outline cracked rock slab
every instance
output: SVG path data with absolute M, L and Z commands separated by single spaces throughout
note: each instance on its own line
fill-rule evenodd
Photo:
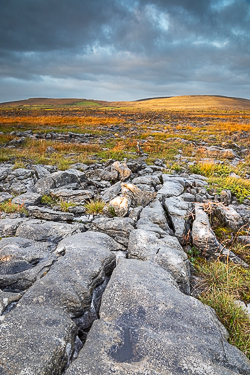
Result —
M 46 375 L 51 374 L 60 375 L 74 355 L 76 338 L 83 325 L 90 321 L 92 296 L 96 287 L 100 286 L 111 273 L 115 265 L 115 255 L 110 252 L 120 246 L 114 240 L 102 233 L 86 232 L 64 239 L 58 246 L 57 253 L 64 253 L 52 267 L 50 271 L 40 280 L 35 283 L 25 294 L 17 305 L 15 309 L 1 319 L 0 330 L 0 373 L 7 375 L 27 374 L 38 375 Z
M 186 374 L 199 375 L 234 375 L 238 374 L 247 375 L 250 370 L 250 363 L 244 354 L 227 342 L 227 332 L 218 320 L 212 309 L 204 305 L 195 298 L 185 295 L 179 291 L 169 273 L 154 263 L 135 260 L 121 259 L 118 264 L 104 293 L 100 313 L 100 319 L 95 321 L 90 331 L 86 342 L 78 357 L 68 368 L 65 375 L 143 375 L 182 375 Z
M 138 229 L 131 232 L 129 239 L 128 250 L 128 257 L 145 261 L 149 260 L 158 264 L 165 270 L 169 272 L 173 278 L 177 283 L 182 291 L 188 294 L 190 293 L 189 278 L 189 264 L 187 256 L 176 238 L 168 235 L 160 239 L 156 233 L 146 231 L 141 229 Z
M 65 212 L 57 211 L 55 211 L 51 209 L 43 207 L 33 206 L 29 206 L 28 209 L 29 214 L 35 218 L 56 221 L 72 221 L 74 218 L 74 214 Z
M 174 181 L 171 179 L 167 180 L 165 180 L 162 188 L 158 191 L 157 196 L 161 197 L 166 198 L 174 196 L 178 196 L 183 193 L 184 189 L 183 185 L 179 182 L 178 181 Z

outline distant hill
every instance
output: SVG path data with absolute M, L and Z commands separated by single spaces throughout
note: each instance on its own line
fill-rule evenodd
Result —
M 124 106 L 122 105 L 131 106 L 142 109 L 161 110 L 165 109 L 168 110 L 207 110 L 211 109 L 218 110 L 250 110 L 250 100 L 246 99 L 229 97 L 222 96 L 198 95 L 192 95 L 190 96 L 182 96 L 159 98 L 152 98 L 144 99 L 134 102 L 116 102 L 116 107 L 117 105 Z
M 28 99 L 23 100 L 8 102 L 0 103 L 1 108 L 2 107 L 6 106 L 11 107 L 19 106 L 17 107 L 24 106 L 46 106 L 50 107 L 59 106 L 88 106 L 103 105 L 107 102 L 93 100 L 69 98 L 62 99 L 46 98 L 30 98 Z
M 37 107 L 74 107 L 95 107 L 99 106 L 137 109 L 162 110 L 164 109 L 169 110 L 211 110 L 209 109 L 218 110 L 250 110 L 250 100 L 246 99 L 230 97 L 210 95 L 193 95 L 189 96 L 162 97 L 154 98 L 147 98 L 134 101 L 126 101 L 112 102 L 82 99 L 66 99 L 38 98 L 32 98 L 25 100 L 16 101 L 10 102 L 0 103 L 0 107 L 28 107 L 32 106 Z

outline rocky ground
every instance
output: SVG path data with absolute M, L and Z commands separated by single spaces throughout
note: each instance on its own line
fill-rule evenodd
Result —
M 10 160 L 0 164 L 0 201 L 3 207 L 10 207 L 1 211 L 0 228 L 0 367 L 0 375 L 40 375 L 151 374 L 229 375 L 250 373 L 250 362 L 242 352 L 228 343 L 228 334 L 212 309 L 199 301 L 199 282 L 190 253 L 195 249 L 203 259 L 234 263 L 247 270 L 250 261 L 219 241 L 211 227 L 216 220 L 232 231 L 232 236 L 245 228 L 237 240 L 249 245 L 250 205 L 246 196 L 240 204 L 231 190 L 222 190 L 220 194 L 214 189 L 209 189 L 209 181 L 206 177 L 186 171 L 167 171 L 165 160 L 158 158 L 151 164 L 146 163 L 147 156 L 142 153 L 140 157 L 123 161 L 110 160 L 89 164 L 75 163 L 63 172 L 53 165 L 27 163 L 21 168 L 14 168 Z M 102 203 L 102 212 L 98 213 L 92 207 Z M 250 310 L 250 305 L 242 303 L 246 312 Z M 23 134 L 14 133 L 18 140 L 22 139 Z

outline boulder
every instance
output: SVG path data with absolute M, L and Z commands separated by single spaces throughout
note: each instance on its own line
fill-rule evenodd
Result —
M 103 191 L 102 196 L 102 200 L 106 202 L 106 203 L 113 199 L 114 198 L 120 193 L 121 189 L 121 184 L 122 183 L 118 182 L 117 183 L 108 188 Z
M 2 203 L 9 200 L 13 198 L 13 195 L 10 194 L 6 192 L 0 192 L 0 203 Z
M 78 357 L 68 368 L 65 375 L 107 375 L 111 374 L 120 375 L 139 375 L 143 374 L 154 375 L 181 375 L 185 374 L 204 375 L 232 375 L 241 374 L 247 375 L 250 371 L 250 363 L 244 354 L 227 342 L 228 335 L 225 329 L 218 320 L 213 310 L 194 298 L 183 294 L 179 291 L 169 273 L 154 263 L 135 260 L 121 259 L 118 264 L 104 293 L 100 313 L 100 319 L 95 321 L 90 331 L 86 342 Z
M 138 187 L 133 184 L 129 183 L 126 184 L 124 183 L 121 184 L 122 191 L 122 195 L 130 198 L 131 199 L 131 203 L 133 207 L 141 206 L 145 207 L 146 206 L 156 197 L 156 193 L 152 192 L 148 192 L 140 190 Z
M 227 206 L 227 207 L 221 204 L 220 204 L 216 206 L 216 215 L 221 221 L 223 223 L 230 228 L 235 231 L 239 230 L 244 224 L 244 223 L 240 215 L 234 208 L 232 205 Z
M 114 172 L 118 172 L 118 179 L 122 181 L 124 181 L 130 177 L 131 173 L 131 171 L 127 166 L 126 162 L 122 162 L 116 161 L 111 166 L 111 173 Z
M 103 212 L 108 216 L 114 216 L 123 217 L 127 215 L 130 207 L 131 202 L 129 198 L 117 196 L 117 197 L 113 199 L 104 207 Z

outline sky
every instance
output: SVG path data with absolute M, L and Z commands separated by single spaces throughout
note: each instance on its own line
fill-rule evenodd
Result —
M 0 0 L 0 102 L 38 97 L 63 98 L 82 98 L 113 101 L 124 100 L 135 100 L 143 98 L 183 95 L 221 95 L 246 98 L 250 99 L 250 0 Z

